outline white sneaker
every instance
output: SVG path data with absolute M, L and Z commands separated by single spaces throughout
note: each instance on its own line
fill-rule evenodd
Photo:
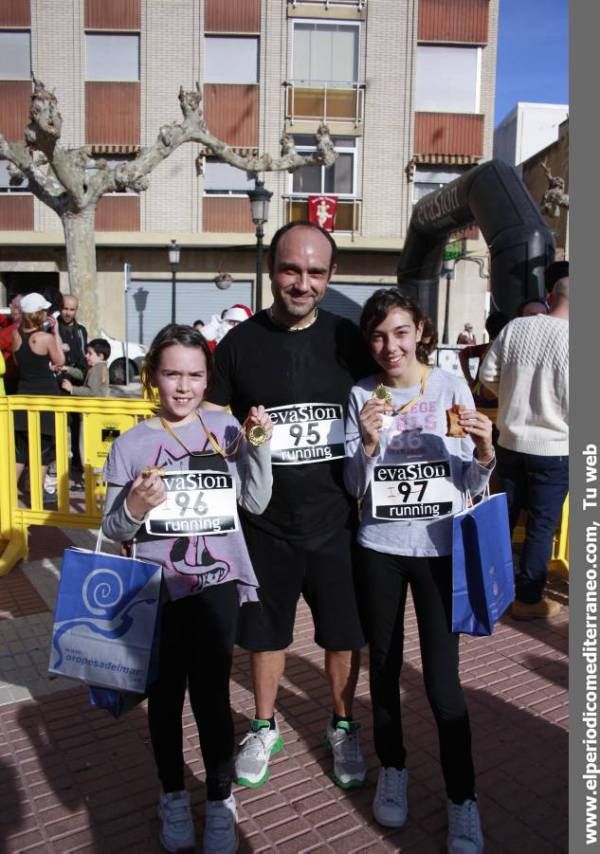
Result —
M 230 795 L 226 800 L 206 802 L 205 823 L 203 841 L 203 854 L 235 854 L 238 850 L 239 845 L 237 825 L 238 816 L 234 796 Z
M 407 790 L 408 773 L 406 768 L 399 770 L 394 767 L 381 767 L 379 772 L 375 796 L 372 807 L 373 815 L 377 823 L 385 827 L 400 828 L 406 823 L 408 815 Z
M 250 724 L 250 730 L 240 743 L 240 749 L 235 760 L 235 770 L 237 783 L 246 787 L 255 788 L 267 781 L 270 775 L 268 765 L 270 757 L 283 749 L 284 743 L 276 724 L 275 729 L 270 729 L 269 722 L 261 719 L 253 719 Z
M 185 790 L 168 793 L 161 793 L 159 800 L 158 813 L 160 824 L 160 841 L 164 849 L 169 852 L 182 852 L 193 851 L 195 847 L 195 833 L 189 795 Z
M 466 800 L 463 804 L 458 804 L 448 801 L 448 828 L 447 848 L 448 854 L 481 854 L 484 850 L 484 842 L 477 803 L 472 800 Z
M 364 786 L 366 779 L 367 767 L 362 755 L 359 736 L 360 724 L 356 722 L 340 721 L 335 728 L 328 724 L 324 743 L 331 751 L 333 755 L 333 780 L 339 787 L 346 789 Z

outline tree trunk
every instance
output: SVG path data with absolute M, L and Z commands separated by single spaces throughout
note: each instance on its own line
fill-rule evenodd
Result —
M 85 326 L 90 337 L 95 337 L 99 332 L 99 306 L 97 282 L 95 233 L 94 229 L 95 211 L 95 204 L 91 204 L 79 212 L 65 212 L 61 218 L 64 230 L 70 291 L 79 301 L 77 320 Z

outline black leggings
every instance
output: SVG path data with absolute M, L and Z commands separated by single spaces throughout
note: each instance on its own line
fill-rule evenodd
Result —
M 165 793 L 184 789 L 182 714 L 187 682 L 192 709 L 198 729 L 201 750 L 206 770 L 207 800 L 224 800 L 230 795 L 233 775 L 234 734 L 229 692 L 229 682 L 239 606 L 235 581 L 206 588 L 202 593 L 166 603 L 162 610 L 159 679 L 149 689 L 148 714 L 151 739 L 159 776 Z
M 448 797 L 458 803 L 474 798 L 474 777 L 469 720 L 458 672 L 459 636 L 451 631 L 452 570 L 450 557 L 407 557 L 383 554 L 360 546 L 357 576 L 358 594 L 364 630 L 370 646 L 370 688 L 372 700 L 375 749 L 382 766 L 404 769 L 406 758 L 402 729 L 399 680 L 403 659 L 404 619 L 407 590 L 410 584 L 417 620 L 426 693 L 437 724 L 442 768 Z

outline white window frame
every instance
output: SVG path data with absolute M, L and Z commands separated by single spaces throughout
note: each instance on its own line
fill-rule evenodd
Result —
M 204 48 L 203 55 L 203 67 L 204 83 L 209 84 L 250 85 L 259 85 L 260 81 L 260 53 L 261 47 L 260 36 L 255 34 L 208 33 L 204 37 L 203 44 Z M 251 80 L 234 80 L 212 79 L 208 76 L 207 69 L 207 53 L 206 46 L 209 41 L 214 41 L 217 39 L 227 39 L 230 41 L 253 41 L 256 45 L 256 58 L 255 79 Z
M 21 185 L 15 186 L 7 186 L 5 187 L 0 185 L 0 194 L 21 195 L 31 195 L 27 179 L 26 177 Z M 5 162 L 8 166 L 9 161 L 5 157 L 0 157 L 0 169 Z
M 0 74 L 0 80 L 6 81 L 31 80 L 31 74 L 32 53 L 31 38 L 31 30 L 26 28 L 3 28 L 0 32 L 0 34 L 20 35 L 24 35 L 28 36 L 29 48 L 29 67 L 26 74 L 19 76 L 17 73 L 8 75 Z
M 254 179 L 252 179 L 247 181 L 247 189 L 243 189 L 239 188 L 231 189 L 224 188 L 215 190 L 207 189 L 204 185 L 203 193 L 204 197 L 210 198 L 219 197 L 228 197 L 247 198 L 247 192 L 255 187 Z M 205 169 L 210 163 L 215 162 L 225 163 L 217 157 L 205 157 Z M 227 164 L 223 164 L 228 166 L 233 169 L 237 168 Z M 243 173 L 243 170 L 235 170 L 242 173 Z
M 123 163 L 127 163 L 133 161 L 137 155 L 109 154 L 105 155 L 93 155 L 91 159 L 106 160 L 111 167 L 115 167 Z M 109 192 L 102 194 L 109 196 L 119 196 L 130 195 L 139 196 L 138 192 L 131 188 L 125 188 L 127 189 Z M 86 167 L 86 174 L 92 176 L 97 170 L 91 167 Z
M 361 22 L 341 19 L 306 18 L 291 19 L 291 27 L 290 74 L 290 81 L 293 85 L 308 88 L 352 88 L 358 86 L 361 73 L 361 45 L 362 35 Z M 356 28 L 358 32 L 358 37 L 356 41 L 356 81 L 318 81 L 314 82 L 294 79 L 295 43 L 296 25 L 315 24 L 322 26 L 338 25 Z
M 341 154 L 353 154 L 352 183 L 352 193 L 340 193 L 325 190 L 325 170 L 330 167 L 323 166 L 317 167 L 305 167 L 319 170 L 321 177 L 321 189 L 318 194 L 323 195 L 334 195 L 341 200 L 355 200 L 357 197 L 358 175 L 359 167 L 359 153 L 358 138 L 353 138 L 355 144 L 351 147 L 346 145 L 341 146 L 336 143 L 336 139 L 343 138 L 343 134 L 331 136 L 337 153 Z M 296 192 L 293 188 L 293 184 L 294 174 L 289 174 L 289 194 L 292 199 L 305 199 L 312 195 L 317 195 L 317 193 L 309 192 Z M 296 145 L 297 153 L 303 155 L 315 153 L 315 145 Z
M 141 78 L 141 35 L 137 32 L 119 32 L 105 31 L 85 30 L 85 82 L 117 82 L 128 83 L 139 82 Z M 104 77 L 88 77 L 88 37 L 104 37 L 133 38 L 137 39 L 137 75 L 135 78 L 129 77 L 125 78 L 121 77 L 108 76 Z
M 460 168 L 451 169 L 449 164 L 446 166 L 442 166 L 436 170 L 436 164 L 423 164 L 422 167 L 417 166 L 415 170 L 411 191 L 411 202 L 413 206 L 420 200 L 416 198 L 415 192 L 417 185 L 422 185 L 427 184 L 431 185 L 430 193 L 442 188 L 464 174 L 472 167 L 464 166 Z M 426 175 L 433 176 L 438 171 L 442 174 L 445 172 L 455 172 L 454 176 L 443 181 L 440 180 L 436 181 L 431 180 L 425 181 L 419 181 L 419 170 Z
M 479 114 L 481 110 L 481 84 L 482 62 L 482 50 L 481 46 L 466 44 L 429 43 L 426 42 L 417 44 L 417 51 L 421 48 L 438 48 L 465 49 L 476 51 L 476 61 L 475 70 L 476 76 L 474 98 L 474 110 L 456 109 L 448 109 L 446 104 L 435 108 L 431 108 L 424 109 L 418 106 L 416 102 L 416 88 L 417 76 L 415 67 L 415 110 L 418 112 L 443 112 L 457 114 Z

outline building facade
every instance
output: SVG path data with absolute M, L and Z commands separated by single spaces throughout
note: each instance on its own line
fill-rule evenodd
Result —
M 339 156 L 334 166 L 260 175 L 272 196 L 265 240 L 283 223 L 306 216 L 309 195 L 336 195 L 338 202 L 334 236 L 340 248 L 338 268 L 325 305 L 355 319 L 365 298 L 376 288 L 396 283 L 396 267 L 415 200 L 492 156 L 498 0 L 111 0 L 0 0 L 0 130 L 8 140 L 21 139 L 28 120 L 32 73 L 57 93 L 63 120 L 62 143 L 70 147 L 88 146 L 89 155 L 117 162 L 134 157 L 140 148 L 153 142 L 161 126 L 179 120 L 178 89 L 201 84 L 205 119 L 211 132 L 238 150 L 278 153 L 283 132 L 291 134 L 299 152 L 312 150 L 319 123 L 327 122 Z M 99 315 L 94 325 L 114 337 L 147 342 L 170 317 L 174 286 L 166 248 L 174 237 L 182 248 L 175 284 L 175 319 L 185 323 L 209 316 L 234 303 L 253 304 L 256 240 L 246 191 L 253 186 L 246 173 L 228 166 L 194 144 L 183 145 L 152 174 L 147 192 L 104 195 L 96 210 Z M 5 162 L 0 161 L 0 277 L 4 303 L 13 292 L 44 289 L 49 293 L 69 291 L 61 221 L 24 187 L 10 187 Z M 482 330 L 488 285 L 477 264 L 458 264 L 450 308 L 450 341 L 468 319 Z M 470 257 L 485 257 L 486 249 L 475 229 L 463 236 Z M 133 265 L 132 287 L 124 294 L 123 264 Z M 261 284 L 266 305 L 270 300 L 267 276 Z M 439 317 L 443 317 L 445 289 L 441 288 Z
M 517 166 L 558 139 L 560 126 L 568 117 L 569 105 L 561 104 L 518 102 L 511 112 L 501 121 L 495 130 L 493 148 L 494 157 L 501 159 L 513 166 Z

